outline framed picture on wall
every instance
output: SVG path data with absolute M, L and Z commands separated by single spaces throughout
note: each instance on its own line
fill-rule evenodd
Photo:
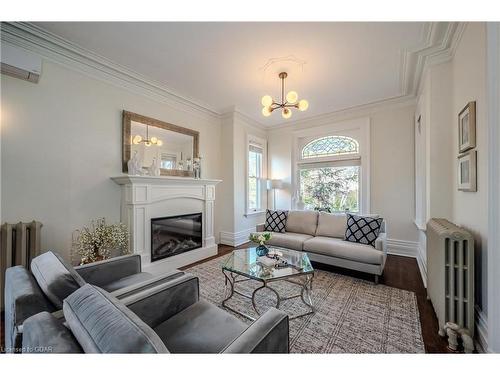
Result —
M 471 149 L 476 146 L 476 105 L 475 100 L 467 104 L 458 115 L 458 131 L 459 149 L 459 153 L 461 153 Z
M 476 159 L 477 159 L 475 150 L 471 150 L 458 157 L 458 190 L 462 191 L 473 192 L 477 192 L 477 175 L 476 171 L 477 165 Z

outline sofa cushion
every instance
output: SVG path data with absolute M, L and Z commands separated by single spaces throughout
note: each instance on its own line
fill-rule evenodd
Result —
M 266 212 L 266 218 L 264 228 L 265 231 L 277 232 L 284 233 L 288 215 L 288 211 L 275 210 L 271 210 L 267 209 Z
M 287 233 L 272 233 L 271 239 L 265 243 L 272 246 L 284 247 L 289 249 L 303 251 L 303 245 L 304 241 L 313 237 L 313 236 L 305 234 L 299 233 L 285 232 Z
M 73 267 L 69 265 L 56 253 L 49 251 L 34 258 L 31 263 L 31 271 L 41 289 L 52 303 L 60 310 L 63 305 L 63 300 L 72 293 L 82 286 L 86 284 L 85 280 L 75 271 Z
M 319 212 L 318 219 L 318 223 L 316 231 L 316 236 L 322 236 L 339 238 L 343 239 L 345 235 L 347 218 L 345 213 L 333 213 Z
M 154 328 L 155 331 L 172 353 L 219 353 L 246 329 L 247 325 L 237 318 L 212 304 L 201 300 L 178 313 L 171 318 Z
M 286 225 L 286 232 L 290 232 L 306 234 L 314 236 L 316 232 L 317 223 L 318 219 L 318 212 L 314 211 L 307 211 L 293 210 L 288 212 L 288 215 Z
M 347 241 L 371 245 L 371 246 L 375 247 L 375 242 L 381 229 L 381 225 L 384 219 L 380 218 L 375 218 L 364 216 L 360 216 L 354 215 L 347 213 L 347 226 L 345 236 L 345 240 Z
M 318 236 L 307 240 L 304 243 L 304 251 L 326 255 L 359 262 L 378 265 L 383 263 L 383 252 L 372 247 L 373 246 L 362 244 L 349 242 L 341 239 L 335 238 Z
M 23 325 L 23 342 L 22 349 L 23 353 L 82 353 L 83 351 L 76 339 L 68 328 L 65 327 L 61 321 L 48 312 L 40 312 L 26 320 Z
M 86 353 L 164 353 L 168 352 L 164 344 L 154 331 L 121 302 L 100 288 L 87 284 L 72 294 L 64 300 L 63 309 L 66 320 L 70 327 L 72 332 Z
M 110 283 L 101 287 L 108 292 L 110 292 L 127 287 L 131 285 L 137 284 L 142 282 L 153 278 L 152 274 L 145 272 L 142 272 L 121 278 Z

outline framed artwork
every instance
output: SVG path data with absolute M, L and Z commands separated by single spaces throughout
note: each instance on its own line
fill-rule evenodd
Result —
M 476 105 L 475 100 L 467 104 L 458 115 L 458 130 L 459 152 L 460 153 L 464 152 L 473 148 L 476 146 Z
M 477 176 L 476 171 L 477 165 L 476 161 L 477 159 L 475 150 L 471 150 L 458 157 L 458 190 L 462 191 L 473 192 L 477 192 Z

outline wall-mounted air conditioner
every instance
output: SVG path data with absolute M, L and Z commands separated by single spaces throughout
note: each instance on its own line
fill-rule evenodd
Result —
M 1 53 L 0 57 L 1 61 L 1 73 L 35 83 L 37 83 L 41 73 L 42 59 L 37 55 L 12 46 L 2 42 L 1 47 Z

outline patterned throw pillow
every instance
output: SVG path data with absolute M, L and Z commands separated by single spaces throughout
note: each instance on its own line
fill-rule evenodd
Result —
M 363 244 L 367 244 L 375 247 L 375 241 L 379 234 L 381 226 L 383 219 L 379 218 L 367 217 L 354 215 L 347 213 L 347 226 L 345 234 L 345 240 L 350 242 L 354 242 Z
M 274 210 L 275 211 L 267 209 L 266 212 L 266 219 L 264 229 L 266 231 L 277 232 L 284 233 L 288 214 L 288 211 Z

